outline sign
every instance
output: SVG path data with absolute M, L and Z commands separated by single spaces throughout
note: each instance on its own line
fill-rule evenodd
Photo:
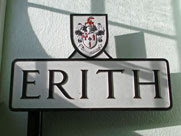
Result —
M 167 60 L 163 59 L 114 59 L 105 51 L 108 41 L 108 21 L 106 14 L 72 14 L 70 17 L 71 40 L 75 50 L 68 59 L 18 59 L 13 62 L 12 66 L 10 98 L 10 109 L 14 111 L 43 110 L 55 110 L 106 109 L 169 109 L 172 107 L 169 68 Z M 70 59 L 74 56 L 76 52 L 86 58 L 84 59 Z M 101 56 L 103 54 L 110 59 L 101 59 L 95 58 Z
M 168 62 L 163 59 L 91 59 L 93 60 L 75 59 L 71 60 L 65 59 L 20 59 L 13 62 L 11 79 L 10 109 L 15 110 L 53 110 L 88 109 L 169 109 L 171 106 L 170 80 Z

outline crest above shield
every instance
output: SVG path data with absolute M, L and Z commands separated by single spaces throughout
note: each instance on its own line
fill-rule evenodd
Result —
M 71 32 L 71 40 L 74 47 L 80 54 L 86 57 L 90 58 L 95 57 L 101 54 L 104 50 L 107 45 L 108 41 L 108 27 L 107 14 L 71 14 L 70 18 Z

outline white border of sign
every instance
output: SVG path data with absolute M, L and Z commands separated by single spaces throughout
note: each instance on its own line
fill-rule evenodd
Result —
M 10 101 L 9 106 L 12 111 L 39 111 L 62 110 L 167 110 L 171 108 L 172 106 L 171 89 L 170 78 L 169 65 L 167 60 L 163 59 L 85 59 L 71 59 L 73 60 L 67 59 L 18 59 L 14 61 L 12 67 L 11 80 L 10 97 Z M 13 87 L 14 79 L 14 67 L 16 62 L 20 62 L 19 61 L 23 62 L 32 61 L 38 61 L 36 62 L 45 61 L 78 61 L 111 61 L 144 61 L 164 61 L 166 64 L 167 68 L 167 72 L 168 86 L 170 106 L 168 107 L 159 108 L 157 107 L 150 108 L 146 107 L 136 108 L 13 108 L 12 104 L 13 102 L 13 93 L 14 85 Z

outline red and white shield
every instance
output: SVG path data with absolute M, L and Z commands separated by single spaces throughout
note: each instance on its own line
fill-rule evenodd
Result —
M 92 33 L 88 34 L 84 34 L 86 35 L 82 37 L 84 37 L 83 40 L 84 45 L 88 48 L 90 48 L 90 49 L 95 47 L 97 43 L 97 35 L 95 33 Z
M 107 44 L 108 40 L 108 32 L 107 15 L 105 14 L 72 14 L 70 19 L 71 21 L 71 40 L 74 47 L 80 54 L 86 57 L 95 57 L 102 53 L 103 52 Z

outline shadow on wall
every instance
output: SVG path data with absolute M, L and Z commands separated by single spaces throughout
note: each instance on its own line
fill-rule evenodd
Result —
M 180 84 L 181 74 L 171 74 L 172 85 L 173 99 L 174 106 L 172 110 L 168 111 L 73 111 L 51 112 L 44 112 L 43 127 L 43 136 L 51 136 L 49 135 L 58 136 L 60 135 L 65 136 L 69 135 L 80 136 L 80 135 L 93 136 L 101 135 L 108 136 L 118 136 L 122 135 L 129 136 L 141 136 L 133 131 L 155 128 L 168 127 L 168 126 L 181 125 L 181 118 L 179 114 L 181 111 L 180 105 L 181 101 L 179 97 L 181 94 L 179 88 L 181 88 Z M 28 16 L 27 10 L 28 6 L 35 6 L 28 3 L 27 1 L 17 0 L 16 1 L 12 0 L 13 1 L 8 1 L 8 5 L 7 9 L 5 30 L 4 45 L 6 46 L 3 50 L 3 74 L 1 77 L 1 88 L 8 90 L 3 90 L 3 95 L 6 101 L 6 105 L 7 105 L 9 98 L 9 86 L 10 82 L 8 77 L 10 77 L 10 68 L 12 59 L 16 58 L 20 58 L 25 56 L 28 58 L 51 58 L 45 51 L 42 47 L 35 34 L 30 23 Z M 143 33 L 129 34 L 131 35 L 117 36 L 115 37 L 117 52 L 117 57 L 137 57 L 146 58 L 146 51 L 145 46 L 144 37 Z M 1 105 L 0 108 L 1 113 L 0 119 L 0 123 L 1 133 L 10 136 L 14 135 L 23 136 L 26 134 L 26 114 L 22 113 L 15 113 L 9 112 L 9 109 L 5 105 Z M 104 0 L 92 0 L 91 11 L 93 13 L 105 13 L 105 7 Z M 37 6 L 37 8 L 44 8 L 42 9 L 63 14 L 68 15 L 72 12 L 47 7 Z M 131 29 L 134 27 L 126 26 L 127 28 Z M 177 23 L 176 28 L 181 28 Z M 176 35 L 181 35 L 180 30 Z M 46 72 L 47 66 L 43 66 Z M 42 66 L 36 65 L 37 69 Z M 124 25 L 119 26 L 124 28 Z M 114 22 L 111 23 L 114 25 Z M 178 22 L 177 20 L 174 21 Z
M 14 135 L 21 136 L 25 136 L 27 132 L 26 133 L 27 123 L 27 114 L 23 113 L 15 112 L 11 112 L 8 108 L 9 100 L 10 80 L 11 66 L 11 62 L 16 58 L 48 58 L 51 56 L 48 56 L 42 47 L 33 30 L 32 29 L 28 15 L 27 9 L 28 9 L 27 5 L 27 1 L 23 0 L 8 0 L 7 3 L 7 7 L 5 24 L 5 28 L 4 43 L 3 50 L 2 67 L 1 84 L 2 98 L 4 102 L 0 107 L 0 121 L 1 135 L 11 136 Z
M 2 98 L 4 102 L 4 103 L 0 105 L 0 122 L 1 134 L 8 136 L 16 135 L 19 136 L 25 136 L 27 132 L 27 114 L 23 113 L 15 112 L 11 112 L 8 107 L 9 103 L 10 78 L 11 70 L 11 64 L 14 59 L 21 58 L 52 58 L 46 52 L 39 41 L 33 30 L 29 19 L 28 10 L 28 4 L 27 0 L 15 0 L 11 1 L 8 1 L 7 6 L 6 18 L 5 23 L 5 28 L 4 45 L 3 52 L 2 69 L 1 82 Z M 46 78 L 47 76 L 47 66 L 45 65 L 36 65 L 37 68 L 43 67 L 43 71 L 42 76 L 43 74 Z
M 141 32 L 137 33 L 129 34 L 125 35 L 115 36 L 116 51 L 117 57 L 118 58 L 146 58 L 146 50 L 145 45 L 144 36 L 143 32 Z
M 181 52 L 180 54 L 181 50 L 181 37 L 180 39 L 181 33 L 181 24 L 180 26 L 181 22 L 181 6 L 180 8 L 181 3 L 180 0 L 172 0 L 171 3 L 173 11 L 173 17 L 175 26 L 176 36 L 177 45 L 178 49 L 178 53 L 177 53 L 179 56 L 179 60 L 181 60 Z M 179 61 L 180 65 L 180 70 L 181 68 L 181 64 Z

